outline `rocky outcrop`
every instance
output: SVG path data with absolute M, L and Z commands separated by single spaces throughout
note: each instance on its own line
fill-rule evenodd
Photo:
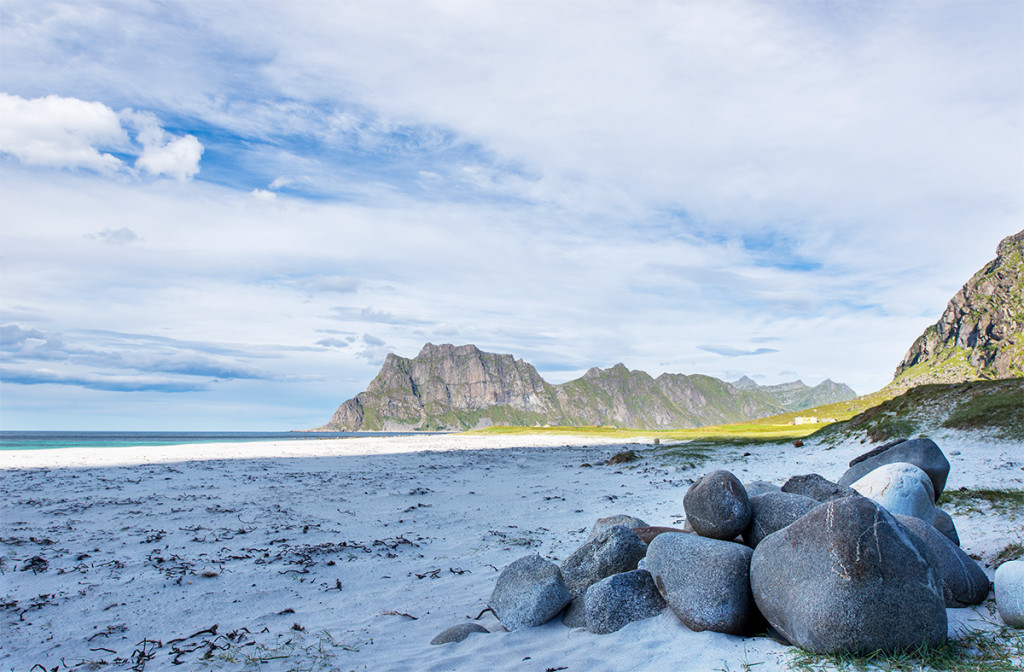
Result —
M 436 345 L 427 343 L 414 360 L 388 354 L 380 371 L 365 391 L 341 405 L 324 429 L 397 431 L 413 429 L 432 430 L 475 427 L 497 424 L 533 425 L 560 415 L 552 386 L 544 381 L 533 366 L 510 355 L 486 353 L 473 346 Z
M 1024 231 L 1005 238 L 999 245 L 996 258 L 975 274 L 951 299 L 938 322 L 927 329 L 913 344 L 896 370 L 893 386 L 902 388 L 928 383 L 954 383 L 972 380 L 1024 377 Z
M 546 383 L 531 364 L 507 354 L 484 353 L 474 345 L 426 345 L 413 360 L 389 354 L 381 369 L 365 391 L 343 403 L 322 429 L 348 431 L 390 431 L 468 429 L 497 425 L 535 426 L 540 425 L 613 426 L 644 429 L 687 428 L 742 421 L 790 411 L 764 388 L 743 389 L 710 376 L 667 374 L 654 378 L 642 371 L 632 371 L 620 363 L 608 369 L 592 368 L 583 377 L 557 386 Z M 790 384 L 806 391 L 825 387 L 850 399 L 854 391 L 827 381 L 812 389 L 798 382 Z

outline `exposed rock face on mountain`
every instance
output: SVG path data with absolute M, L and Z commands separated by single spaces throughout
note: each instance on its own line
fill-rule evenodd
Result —
M 850 400 L 857 396 L 853 389 L 843 383 L 836 383 L 828 379 L 813 387 L 808 386 L 800 380 L 788 383 L 764 386 L 759 385 L 748 377 L 745 376 L 731 384 L 737 388 L 750 391 L 759 390 L 766 392 L 788 411 L 796 411 L 823 405 Z
M 698 375 L 664 374 L 655 379 L 643 371 L 631 371 L 620 363 L 608 369 L 591 368 L 583 377 L 557 386 L 544 381 L 533 366 L 510 355 L 485 353 L 474 346 L 435 345 L 427 343 L 417 357 L 408 359 L 389 353 L 380 371 L 364 392 L 343 403 L 323 430 L 382 431 L 463 429 L 497 425 L 610 425 L 635 428 L 683 428 L 740 421 L 785 412 L 796 401 L 779 402 L 766 388 L 742 389 L 713 377 Z M 850 390 L 843 400 L 856 396 L 851 389 L 828 382 L 832 388 Z M 814 389 L 800 383 L 792 383 L 801 394 Z
M 1024 260 L 1024 231 L 1006 238 L 999 244 L 996 258 L 975 274 L 953 297 L 938 322 L 928 328 L 913 344 L 898 367 L 892 385 L 900 388 L 929 383 L 952 383 L 983 379 L 998 379 L 1024 376 Z

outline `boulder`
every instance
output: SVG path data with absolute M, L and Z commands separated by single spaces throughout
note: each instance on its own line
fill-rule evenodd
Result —
M 558 566 L 535 553 L 517 560 L 505 567 L 499 576 L 487 605 L 506 629 L 510 630 L 541 625 L 557 615 L 571 599 Z
M 660 526 L 646 526 L 632 529 L 638 535 L 645 544 L 649 544 L 655 537 L 663 533 L 670 532 L 685 532 L 685 530 L 677 528 Z
M 995 598 L 998 612 L 1000 617 L 1006 625 L 1016 628 L 1024 628 L 1024 560 L 1016 560 L 1003 563 L 995 571 Z
M 646 527 L 647 523 L 636 517 L 624 514 L 619 514 L 598 519 L 591 528 L 588 535 L 587 541 L 591 540 L 600 532 L 610 527 L 617 525 L 622 525 L 629 528 Z
M 659 592 L 676 615 L 689 629 L 696 631 L 708 630 L 732 634 L 749 634 L 760 621 L 750 588 L 749 569 L 752 550 L 740 544 L 688 534 L 666 533 L 655 538 L 648 547 L 647 564 Z
M 588 588 L 598 581 L 608 576 L 637 569 L 637 562 L 646 555 L 647 546 L 633 530 L 623 525 L 614 525 L 599 531 L 593 538 L 586 542 L 563 561 L 560 568 L 563 578 L 572 598 L 572 603 L 563 616 L 563 623 L 570 627 L 580 627 L 586 624 L 586 613 L 583 598 Z
M 776 492 L 780 491 L 780 486 L 772 483 L 760 480 L 744 484 L 744 488 L 749 498 L 770 492 Z
M 958 546 L 960 545 L 960 540 L 952 517 L 945 511 L 940 508 L 936 507 L 934 514 L 935 516 L 933 524 L 936 529 Z
M 753 553 L 750 571 L 751 588 L 758 608 L 776 630 L 789 641 L 811 652 L 865 654 L 880 650 L 892 652 L 923 645 L 936 646 L 946 638 L 947 620 L 941 580 L 912 536 L 894 517 L 871 500 L 861 497 L 847 497 L 824 502 L 792 524 L 762 540 Z
M 818 474 L 811 474 L 792 476 L 780 489 L 784 492 L 798 494 L 806 496 L 818 502 L 823 502 L 834 498 L 851 496 L 858 494 L 849 487 L 839 485 L 826 479 Z
M 589 631 L 596 634 L 605 634 L 617 631 L 629 623 L 657 615 L 667 606 L 657 589 L 650 573 L 644 570 L 635 570 L 606 577 L 589 587 L 585 594 L 586 626 Z
M 907 515 L 917 517 L 929 524 L 933 524 L 936 510 L 931 481 L 925 472 L 913 464 L 896 462 L 883 465 L 869 473 L 851 485 L 852 489 L 883 506 L 891 514 Z
M 438 645 L 456 642 L 460 642 L 467 638 L 470 634 L 477 633 L 488 633 L 489 631 L 481 625 L 477 623 L 465 622 L 448 628 L 440 633 L 430 641 L 430 645 Z
M 751 514 L 750 522 L 743 534 L 743 542 L 754 549 L 767 536 L 791 524 L 818 505 L 818 501 L 803 495 L 780 491 L 757 496 L 750 498 Z
M 942 581 L 944 601 L 947 607 L 958 608 L 981 604 L 989 593 L 990 583 L 986 575 L 976 562 L 938 530 L 934 527 L 916 517 L 897 515 L 897 520 L 909 531 L 929 547 L 936 557 L 931 563 Z
M 922 469 L 930 478 L 935 501 L 941 496 L 950 470 L 950 464 L 941 450 L 931 439 L 920 438 L 886 445 L 858 457 L 850 462 L 850 467 L 837 484 L 841 486 L 850 486 L 856 481 L 882 465 L 899 462 L 910 463 Z
M 684 496 L 683 503 L 687 521 L 696 533 L 702 536 L 722 540 L 733 539 L 749 525 L 750 509 L 748 497 L 743 485 L 733 474 L 722 469 L 707 474 L 691 485 Z

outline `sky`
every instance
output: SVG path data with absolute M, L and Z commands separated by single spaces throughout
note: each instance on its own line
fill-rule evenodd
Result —
M 833 379 L 866 394 L 887 384 L 905 352 L 969 277 L 994 257 L 999 240 L 1024 228 L 1024 3 L 1014 0 L 807 2 L 535 0 L 380 2 L 2 0 L 0 21 L 0 428 L 11 430 L 284 430 L 322 426 L 340 403 L 366 388 L 389 352 L 413 358 L 426 342 L 465 344 L 527 360 L 552 384 L 574 379 L 593 366 L 753 379 L 762 384 Z

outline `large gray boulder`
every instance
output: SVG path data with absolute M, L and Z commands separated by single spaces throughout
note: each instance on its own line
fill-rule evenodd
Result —
M 751 588 L 758 607 L 771 625 L 789 641 L 811 652 L 865 654 L 880 650 L 890 652 L 923 645 L 936 646 L 946 638 L 947 622 L 942 582 L 915 538 L 891 515 L 868 498 L 848 497 L 824 502 L 792 524 L 762 540 L 753 553 L 750 572 Z
M 640 527 L 648 527 L 647 523 L 641 519 L 627 514 L 618 514 L 616 515 L 599 518 L 590 529 L 587 540 L 590 541 L 602 531 L 616 525 L 622 525 L 632 529 Z
M 933 524 L 936 529 L 958 546 L 960 546 L 960 539 L 953 520 L 950 514 L 940 508 L 936 507 L 934 520 Z
M 819 502 L 841 497 L 853 496 L 857 493 L 848 487 L 839 485 L 815 473 L 793 476 L 784 483 L 780 489 L 784 492 L 798 494 L 809 497 Z
M 679 533 L 664 533 L 655 538 L 648 547 L 647 564 L 659 592 L 679 619 L 690 629 L 696 631 L 708 630 L 738 635 L 747 634 L 760 622 L 750 589 L 749 570 L 752 551 L 745 546 L 732 542 Z
M 935 556 L 932 565 L 936 570 L 942 582 L 944 599 L 947 607 L 958 608 L 982 604 L 990 591 L 990 583 L 987 576 L 978 564 L 937 529 L 916 517 L 897 515 L 897 519 L 903 526 L 931 549 Z
M 917 466 L 909 463 L 896 462 L 883 465 L 865 475 L 851 485 L 852 489 L 881 505 L 891 514 L 907 515 L 917 517 L 930 524 L 934 522 L 936 510 L 931 482 L 927 474 Z
M 707 474 L 691 485 L 684 496 L 683 503 L 687 521 L 695 532 L 700 536 L 723 540 L 736 538 L 749 524 L 750 510 L 748 496 L 742 483 L 731 472 L 719 470 Z
M 629 623 L 657 615 L 667 606 L 657 589 L 651 574 L 645 570 L 635 570 L 606 577 L 588 588 L 584 598 L 586 617 L 586 626 L 589 631 L 596 634 L 605 634 L 617 631 Z
M 818 501 L 803 495 L 780 491 L 757 496 L 750 498 L 751 516 L 750 523 L 743 533 L 743 542 L 754 549 L 767 536 L 791 524 L 818 505 Z
M 508 565 L 500 574 L 488 603 L 489 608 L 508 631 L 540 625 L 557 615 L 571 599 L 558 566 L 535 553 L 521 558 Z
M 1017 628 L 1024 628 L 1024 560 L 1016 560 L 1003 563 L 995 571 L 995 596 L 997 608 L 1000 617 L 1006 625 Z
M 873 470 L 883 465 L 899 462 L 913 463 L 927 473 L 932 483 L 935 502 L 942 495 L 950 469 L 950 464 L 940 448 L 931 439 L 919 438 L 886 445 L 857 457 L 849 463 L 849 468 L 837 483 L 841 486 L 849 486 Z
M 623 525 L 614 525 L 600 530 L 593 538 L 587 541 L 561 563 L 561 572 L 572 599 L 572 603 L 563 616 L 563 623 L 570 627 L 580 627 L 586 625 L 586 612 L 583 598 L 588 588 L 599 580 L 612 575 L 637 569 L 637 562 L 646 555 L 647 546 L 633 530 Z
M 744 488 L 749 498 L 770 492 L 777 492 L 781 490 L 780 486 L 772 483 L 761 480 L 757 480 L 748 483 L 744 483 Z

